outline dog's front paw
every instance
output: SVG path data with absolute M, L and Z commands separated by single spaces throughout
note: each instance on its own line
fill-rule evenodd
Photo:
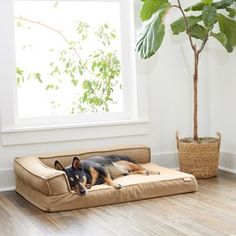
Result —
M 116 186 L 115 184 L 115 189 L 119 190 L 120 188 L 121 190 L 122 186 L 121 184 L 117 184 Z

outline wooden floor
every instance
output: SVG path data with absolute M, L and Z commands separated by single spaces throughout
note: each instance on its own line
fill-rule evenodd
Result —
M 0 193 L 0 236 L 22 236 L 54 235 L 105 236 L 122 235 L 141 236 L 167 236 L 176 235 L 183 236 L 187 235 L 194 236 L 215 236 L 219 235 L 236 236 L 236 175 L 221 172 L 218 177 L 205 180 L 199 180 L 199 192 L 134 202 L 94 208 L 57 213 L 45 213 L 34 207 L 13 191 Z

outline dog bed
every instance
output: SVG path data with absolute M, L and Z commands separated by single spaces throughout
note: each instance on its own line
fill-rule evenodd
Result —
M 149 147 L 142 145 L 136 146 L 125 146 L 112 148 L 88 150 L 77 150 L 70 152 L 40 156 L 19 157 L 14 160 L 14 168 L 16 176 L 16 191 L 35 206 L 47 212 L 52 212 L 76 209 L 92 207 L 138 200 L 197 191 L 197 183 L 195 177 L 189 174 L 166 168 L 159 166 L 150 162 L 151 155 Z M 130 157 L 135 160 L 152 173 L 146 176 L 142 175 L 130 175 L 120 177 L 114 180 L 123 186 L 119 191 L 105 184 L 93 186 L 85 196 L 80 196 L 70 189 L 68 180 L 64 172 L 53 169 L 54 163 L 57 159 L 65 166 L 70 164 L 74 156 L 79 156 L 81 160 L 85 159 L 91 156 L 98 155 L 111 155 L 109 154 L 121 155 L 125 155 Z M 161 174 L 155 174 L 159 172 Z

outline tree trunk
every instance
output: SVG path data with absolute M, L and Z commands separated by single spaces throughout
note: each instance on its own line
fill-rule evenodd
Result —
M 198 141 L 198 67 L 199 57 L 199 53 L 195 47 L 194 54 L 194 72 L 193 79 L 194 93 L 194 97 L 193 120 L 193 137 L 195 141 Z

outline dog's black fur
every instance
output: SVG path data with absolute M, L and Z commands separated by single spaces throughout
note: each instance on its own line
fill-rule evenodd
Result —
M 108 156 L 98 156 L 90 157 L 89 159 L 81 161 L 78 157 L 74 157 L 72 163 L 71 167 L 64 168 L 59 161 L 55 161 L 54 165 L 55 169 L 64 171 L 68 178 L 71 189 L 75 190 L 79 195 L 84 195 L 91 186 L 105 183 L 119 190 L 122 186 L 119 184 L 114 183 L 111 177 L 109 172 L 107 171 L 106 166 L 121 162 L 128 171 L 123 173 L 125 175 L 130 172 L 142 174 L 149 174 L 146 170 L 129 157 L 127 156 L 110 155 Z

